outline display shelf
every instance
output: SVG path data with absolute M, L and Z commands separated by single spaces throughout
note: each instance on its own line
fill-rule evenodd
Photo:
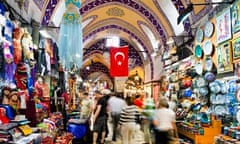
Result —
M 221 132 L 221 121 L 217 120 L 212 120 L 212 125 L 208 127 L 203 127 L 204 131 L 204 135 L 196 134 L 188 130 L 181 127 L 178 127 L 178 132 L 179 134 L 184 136 L 190 139 L 195 143 L 193 144 L 213 144 L 214 140 L 214 138 L 215 136 L 220 134 Z
M 223 144 L 221 143 L 228 144 L 240 144 L 240 141 L 236 139 L 233 139 L 232 137 L 221 134 L 219 135 L 214 137 L 214 143 L 212 144 Z

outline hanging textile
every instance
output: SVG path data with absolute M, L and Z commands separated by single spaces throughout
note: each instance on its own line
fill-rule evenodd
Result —
M 4 62 L 4 53 L 3 44 L 1 44 L 0 47 L 0 79 L 4 79 L 5 75 L 4 76 L 5 71 Z
M 5 64 L 4 62 L 5 70 L 5 80 L 8 82 L 13 82 L 14 80 L 15 65 L 13 60 L 13 56 L 10 51 L 10 46 L 8 45 L 9 44 L 4 42 L 3 46 L 4 58 Z
M 78 68 L 80 68 L 82 64 L 82 58 L 83 60 L 82 53 L 82 33 L 81 16 L 79 12 L 80 5 L 80 1 L 78 0 L 65 0 L 66 10 L 63 16 L 62 22 L 60 28 L 59 47 L 59 54 L 61 62 L 65 69 L 69 69 L 74 65 L 72 64 L 76 64 Z

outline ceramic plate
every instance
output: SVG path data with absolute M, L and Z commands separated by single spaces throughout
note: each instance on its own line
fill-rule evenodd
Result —
M 206 96 L 208 93 L 209 92 L 207 87 L 203 87 L 199 88 L 199 94 L 202 96 Z
M 201 105 L 206 105 L 208 102 L 208 97 L 206 96 L 201 96 L 199 97 Z
M 223 104 L 225 100 L 225 99 L 224 95 L 220 94 L 217 94 L 216 99 L 216 103 L 219 104 Z
M 235 93 L 237 89 L 237 87 L 236 80 L 230 80 L 228 83 L 229 88 L 228 86 L 228 92 L 231 93 Z
M 199 27 L 196 33 L 196 39 L 198 43 L 201 43 L 203 40 L 203 35 L 204 37 L 203 30 L 200 28 Z
M 200 75 L 202 75 L 203 71 L 203 69 L 202 62 L 197 62 L 195 65 L 195 69 L 197 74 Z
M 220 115 L 227 113 L 226 112 L 226 111 L 225 107 L 221 105 L 218 105 L 214 108 L 215 114 Z
M 227 84 L 225 82 L 221 81 L 220 84 L 221 88 L 221 92 L 222 94 L 226 94 L 228 91 Z
M 216 94 L 212 93 L 210 96 L 210 102 L 213 104 L 217 103 L 216 102 Z
M 197 58 L 201 58 L 203 54 L 202 47 L 200 45 L 196 45 L 195 48 L 195 55 Z
M 238 110 L 236 114 L 236 118 L 239 124 L 240 122 L 240 110 Z
M 203 49 L 205 55 L 211 55 L 213 51 L 213 45 L 211 41 L 209 40 L 205 42 Z
M 198 88 L 206 86 L 207 84 L 206 80 L 202 77 L 200 77 L 196 80 L 196 84 Z
M 209 21 L 210 22 L 207 22 L 204 28 L 204 33 L 205 37 L 210 38 L 212 35 L 214 31 L 214 24 Z
M 236 99 L 239 103 L 240 101 L 240 89 L 238 89 L 236 93 Z
M 207 71 L 211 71 L 213 67 L 213 63 L 211 57 L 207 56 L 209 57 L 206 57 L 205 62 L 205 70 Z

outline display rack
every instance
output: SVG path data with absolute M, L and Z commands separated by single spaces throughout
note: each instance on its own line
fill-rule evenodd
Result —
M 212 119 L 212 122 L 211 126 L 207 127 L 203 127 L 204 133 L 202 135 L 198 134 L 195 133 L 181 127 L 178 127 L 178 130 L 179 134 L 187 138 L 191 139 L 194 143 L 195 144 L 213 144 L 214 140 L 214 138 L 215 136 L 220 134 L 221 132 L 221 121 L 219 120 Z

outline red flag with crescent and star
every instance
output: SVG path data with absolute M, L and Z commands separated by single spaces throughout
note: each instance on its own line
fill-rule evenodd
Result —
M 114 77 L 121 77 L 128 76 L 128 46 L 123 46 L 125 47 L 118 47 L 120 48 L 112 47 L 110 49 L 110 75 Z

